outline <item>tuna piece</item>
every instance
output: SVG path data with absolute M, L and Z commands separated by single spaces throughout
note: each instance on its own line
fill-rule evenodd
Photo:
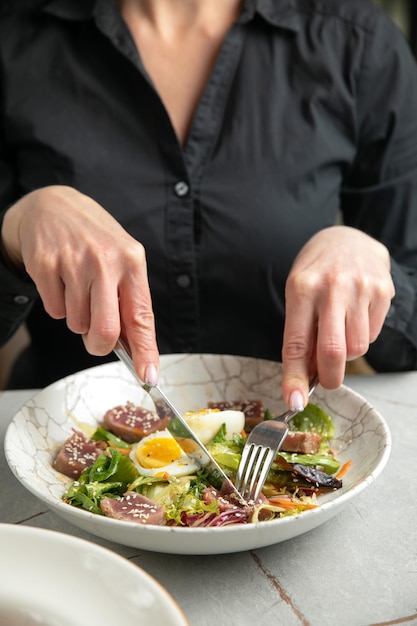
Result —
M 292 452 L 304 454 L 316 454 L 319 449 L 322 437 L 319 433 L 311 432 L 289 431 L 281 446 L 281 450 L 288 452 Z
M 166 512 L 164 507 L 157 504 L 139 493 L 132 491 L 128 491 L 120 498 L 105 498 L 100 502 L 100 506 L 104 514 L 109 517 L 120 520 L 132 522 L 140 524 L 165 525 L 166 521 Z
M 143 407 L 136 406 L 131 402 L 127 402 L 126 405 L 114 407 L 106 412 L 103 418 L 103 423 L 106 428 L 128 443 L 134 443 L 139 441 L 144 437 L 156 431 L 165 429 L 167 423 L 167 419 L 160 418 L 156 412 Z
M 74 434 L 66 440 L 60 449 L 53 463 L 54 469 L 73 479 L 78 479 L 82 471 L 87 467 L 92 465 L 107 446 L 105 442 L 99 441 L 94 441 L 85 436 L 81 431 L 74 431 Z

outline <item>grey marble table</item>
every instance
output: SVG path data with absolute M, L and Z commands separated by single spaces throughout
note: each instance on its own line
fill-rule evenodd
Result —
M 8 425 L 14 414 L 36 391 L 12 391 L 0 393 L 0 522 L 23 524 L 51 529 L 82 537 L 116 551 L 145 570 L 162 584 L 176 600 L 193 626 L 217 625 L 296 626 L 373 626 L 417 623 L 417 373 L 409 373 L 346 378 L 346 384 L 360 393 L 385 417 L 392 433 L 393 449 L 387 466 L 375 482 L 335 517 L 320 527 L 294 539 L 264 549 L 228 555 L 206 556 L 181 556 L 160 554 L 117 545 L 83 532 L 55 515 L 18 483 L 7 466 L 3 450 L 3 440 Z

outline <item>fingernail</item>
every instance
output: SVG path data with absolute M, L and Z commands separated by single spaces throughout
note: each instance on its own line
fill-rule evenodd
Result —
M 158 370 L 156 366 L 152 364 L 148 366 L 147 367 L 145 373 L 145 383 L 150 386 L 153 387 L 157 385 L 159 376 Z
M 293 391 L 290 396 L 290 406 L 291 410 L 296 411 L 302 411 L 304 408 L 304 402 L 303 395 L 298 391 Z

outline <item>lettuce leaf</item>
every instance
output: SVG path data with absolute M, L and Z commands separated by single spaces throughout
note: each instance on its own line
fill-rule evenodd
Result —
M 288 462 L 292 464 L 299 464 L 310 467 L 316 467 L 329 474 L 335 474 L 340 468 L 341 464 L 332 455 L 323 453 L 311 454 L 305 454 L 279 451 L 279 455 L 283 457 Z
M 219 514 L 219 506 L 215 500 L 208 505 L 201 499 L 203 490 L 207 485 L 207 475 L 202 471 L 192 480 L 187 490 L 176 499 L 177 500 L 167 507 L 167 519 L 172 520 L 181 525 L 184 525 L 184 517 L 197 516 L 207 514 Z
M 192 481 L 189 476 L 181 477 L 171 477 L 166 480 L 162 480 L 159 478 L 141 476 L 129 486 L 129 490 L 135 490 L 160 505 L 168 506 L 175 502 L 180 497 L 189 490 Z
M 331 417 L 322 409 L 315 404 L 309 403 L 303 411 L 295 415 L 289 422 L 290 429 L 298 431 L 309 432 L 313 431 L 322 435 L 323 439 L 328 440 L 334 437 L 335 428 Z
M 110 478 L 114 481 L 127 483 L 131 483 L 138 476 L 138 472 L 134 464 L 130 458 L 113 448 L 109 448 L 110 456 L 106 454 L 101 454 L 97 459 L 94 464 L 83 471 L 78 481 L 83 484 L 98 482 L 106 482 Z
M 110 442 L 117 447 L 121 449 L 131 449 L 132 445 L 128 443 L 122 439 L 118 437 L 108 430 L 103 427 L 98 427 L 91 436 L 91 440 L 92 439 L 96 441 L 101 441 Z
M 99 514 L 103 514 L 99 505 L 101 500 L 106 497 L 116 497 L 123 494 L 126 489 L 125 483 L 119 482 L 112 482 L 100 483 L 96 482 L 83 484 L 75 481 L 66 492 L 63 497 L 64 501 L 74 506 L 83 508 L 93 513 Z

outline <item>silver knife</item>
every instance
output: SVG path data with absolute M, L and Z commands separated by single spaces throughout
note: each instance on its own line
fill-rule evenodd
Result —
M 136 372 L 130 352 L 130 349 L 120 337 L 113 351 L 121 361 L 126 365 L 130 372 L 145 391 L 149 394 L 156 405 L 154 396 L 157 394 L 158 398 L 169 410 L 168 414 L 173 414 L 181 424 L 188 435 L 187 439 L 191 439 L 197 446 L 194 456 L 198 456 L 198 461 L 202 466 L 213 465 L 221 476 L 227 483 L 232 492 L 236 495 L 240 504 L 247 505 L 246 501 L 229 478 L 198 437 L 192 430 L 179 411 L 178 411 L 158 385 L 152 386 L 142 382 Z M 181 438 L 178 442 L 181 447 Z M 187 445 L 187 452 L 190 452 Z

